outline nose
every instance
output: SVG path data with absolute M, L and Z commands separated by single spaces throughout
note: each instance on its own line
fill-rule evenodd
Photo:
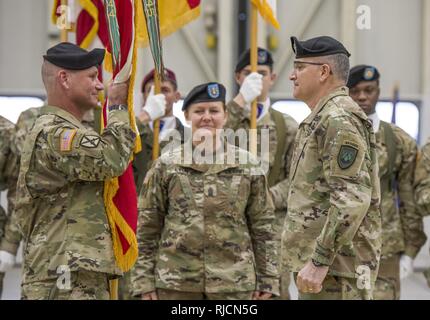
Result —
M 289 77 L 290 80 L 292 81 L 296 80 L 296 75 L 294 70 L 293 70 Z
M 97 78 L 96 83 L 96 89 L 100 91 L 105 89 L 104 88 L 104 87 L 101 81 Z
M 367 99 L 367 96 L 364 92 L 364 90 L 360 90 L 362 91 L 359 91 L 358 99 L 359 101 L 363 101 Z

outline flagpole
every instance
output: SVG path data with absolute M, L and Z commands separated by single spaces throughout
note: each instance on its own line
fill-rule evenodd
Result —
M 68 40 L 68 24 L 70 23 L 69 20 L 69 12 L 67 9 L 66 14 L 66 25 L 61 28 L 60 31 L 60 41 L 63 42 L 67 42 Z M 61 0 L 61 6 L 68 6 L 68 0 Z
M 159 137 L 160 125 L 160 121 L 161 120 L 157 119 L 153 121 L 153 143 L 152 156 L 152 160 L 156 160 L 159 156 Z M 158 72 L 157 68 L 155 68 L 154 81 L 154 94 L 160 94 L 161 92 L 161 78 L 159 73 Z
M 396 124 L 396 112 L 397 104 L 399 100 L 399 83 L 397 80 L 394 85 L 393 92 L 392 102 L 393 106 L 392 113 L 391 123 Z
M 251 72 L 257 72 L 257 50 L 258 28 L 258 12 L 257 7 L 253 4 L 251 4 L 251 29 L 250 52 Z M 253 155 L 257 155 L 257 130 L 256 132 L 257 124 L 257 98 L 251 103 L 250 132 L 250 151 Z

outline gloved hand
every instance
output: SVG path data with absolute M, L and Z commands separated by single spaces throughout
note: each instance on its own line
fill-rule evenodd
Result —
M 400 258 L 400 279 L 403 279 L 409 276 L 413 273 L 413 259 L 410 257 L 406 255 L 402 255 Z
M 0 251 L 0 272 L 4 273 L 13 267 L 15 263 L 15 255 L 12 254 L 6 251 Z
M 263 86 L 262 75 L 256 72 L 254 72 L 250 74 L 244 79 L 239 91 L 243 98 L 247 104 L 251 103 L 254 100 L 261 94 Z
M 144 105 L 143 110 L 147 112 L 151 119 L 151 120 L 155 120 L 163 116 L 164 116 L 166 108 L 166 99 L 164 95 L 165 94 L 159 94 L 155 95 L 154 92 L 154 86 L 152 86 L 149 95 L 146 100 L 145 107 Z

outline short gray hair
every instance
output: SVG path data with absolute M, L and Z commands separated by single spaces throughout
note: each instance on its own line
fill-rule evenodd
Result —
M 337 54 L 329 55 L 324 57 L 327 62 L 330 66 L 334 75 L 339 79 L 345 82 L 345 84 L 347 83 L 349 75 L 350 66 L 349 59 L 345 54 L 339 53 Z

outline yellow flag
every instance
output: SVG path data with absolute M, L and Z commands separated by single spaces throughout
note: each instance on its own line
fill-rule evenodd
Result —
M 260 14 L 265 20 L 271 24 L 277 29 L 281 28 L 280 27 L 279 23 L 276 16 L 276 0 L 251 0 L 251 3 L 256 6 Z

